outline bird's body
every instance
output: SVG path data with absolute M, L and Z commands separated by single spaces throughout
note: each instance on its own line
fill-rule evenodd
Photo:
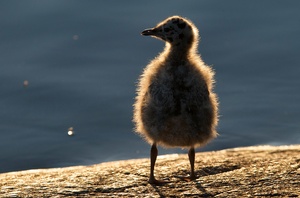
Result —
M 134 105 L 134 121 L 136 125 L 136 131 L 140 134 L 150 143 L 156 148 L 156 144 L 168 147 L 186 147 L 194 149 L 196 147 L 204 145 L 217 135 L 216 128 L 218 117 L 218 104 L 216 95 L 212 91 L 214 80 L 213 81 L 214 72 L 210 67 L 206 66 L 197 52 L 198 36 L 198 29 L 188 20 L 178 16 L 174 16 L 167 19 L 159 24 L 154 28 L 146 30 L 141 34 L 146 35 L 150 35 L 166 41 L 166 45 L 165 50 L 148 65 L 141 76 L 138 87 L 136 101 Z

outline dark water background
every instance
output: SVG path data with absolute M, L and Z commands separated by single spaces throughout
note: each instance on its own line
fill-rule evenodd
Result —
M 197 151 L 214 150 L 243 146 L 267 144 L 276 145 L 300 143 L 300 103 L 300 59 L 300 1 L 293 0 L 287 1 L 268 0 L 242 1 L 237 0 L 221 1 L 208 0 L 202 1 L 88 1 L 43 0 L 10 1 L 0 1 L 0 172 L 28 169 L 92 164 L 114 160 L 148 157 L 150 146 L 132 131 L 132 106 L 135 94 L 135 83 L 144 66 L 163 49 L 163 42 L 147 37 L 139 36 L 142 30 L 153 26 L 170 15 L 182 15 L 192 20 L 198 26 L 202 38 L 199 49 L 204 61 L 215 69 L 217 82 L 215 91 L 219 94 L 221 119 L 218 129 L 220 136 L 208 145 Z M 160 154 L 187 152 L 180 149 L 159 149 Z M 74 127 L 75 136 L 67 136 L 68 127 Z M 27 87 L 22 86 L 26 79 L 29 83 Z

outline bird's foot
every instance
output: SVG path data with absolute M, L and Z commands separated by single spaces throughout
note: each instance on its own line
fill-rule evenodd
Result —
M 148 183 L 150 183 L 150 184 L 159 186 L 164 185 L 168 183 L 169 183 L 169 181 L 161 180 L 157 180 L 154 178 L 149 178 Z

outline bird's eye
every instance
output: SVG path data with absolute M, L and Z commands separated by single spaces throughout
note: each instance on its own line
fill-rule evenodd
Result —
M 186 23 L 183 22 L 183 23 L 180 24 L 180 23 L 177 24 L 178 28 L 183 29 L 186 27 Z

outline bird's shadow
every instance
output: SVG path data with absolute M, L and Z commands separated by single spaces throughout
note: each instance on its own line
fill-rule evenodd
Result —
M 150 184 L 158 194 L 160 198 L 165 198 L 166 197 L 162 192 L 162 190 L 158 187 L 163 185 L 159 185 L 159 186 L 154 184 Z
M 197 178 L 203 177 L 205 176 L 214 175 L 218 174 L 235 170 L 240 168 L 240 166 L 238 165 L 225 166 L 219 165 L 221 166 L 211 166 L 203 168 L 199 170 L 195 171 L 195 173 L 197 176 Z M 199 181 L 195 180 L 189 182 L 195 183 L 194 184 L 195 186 L 202 194 L 198 196 L 202 197 L 213 197 L 214 195 L 210 193 L 203 187 Z M 165 196 L 163 192 L 164 189 L 160 187 L 167 185 L 173 182 L 166 182 L 165 184 L 161 185 L 157 185 L 151 184 L 151 185 L 155 190 L 161 198 L 167 197 Z M 182 181 L 186 181 L 186 177 L 180 176 L 176 176 L 176 178 L 178 178 Z M 178 172 L 172 174 L 177 175 L 182 174 L 186 174 L 190 173 L 188 171 L 178 173 Z
M 221 165 L 219 166 L 209 166 L 201 169 L 197 171 L 196 172 L 197 176 L 200 177 L 205 176 L 218 174 L 231 171 L 242 168 L 238 165 L 231 165 L 229 166 Z

